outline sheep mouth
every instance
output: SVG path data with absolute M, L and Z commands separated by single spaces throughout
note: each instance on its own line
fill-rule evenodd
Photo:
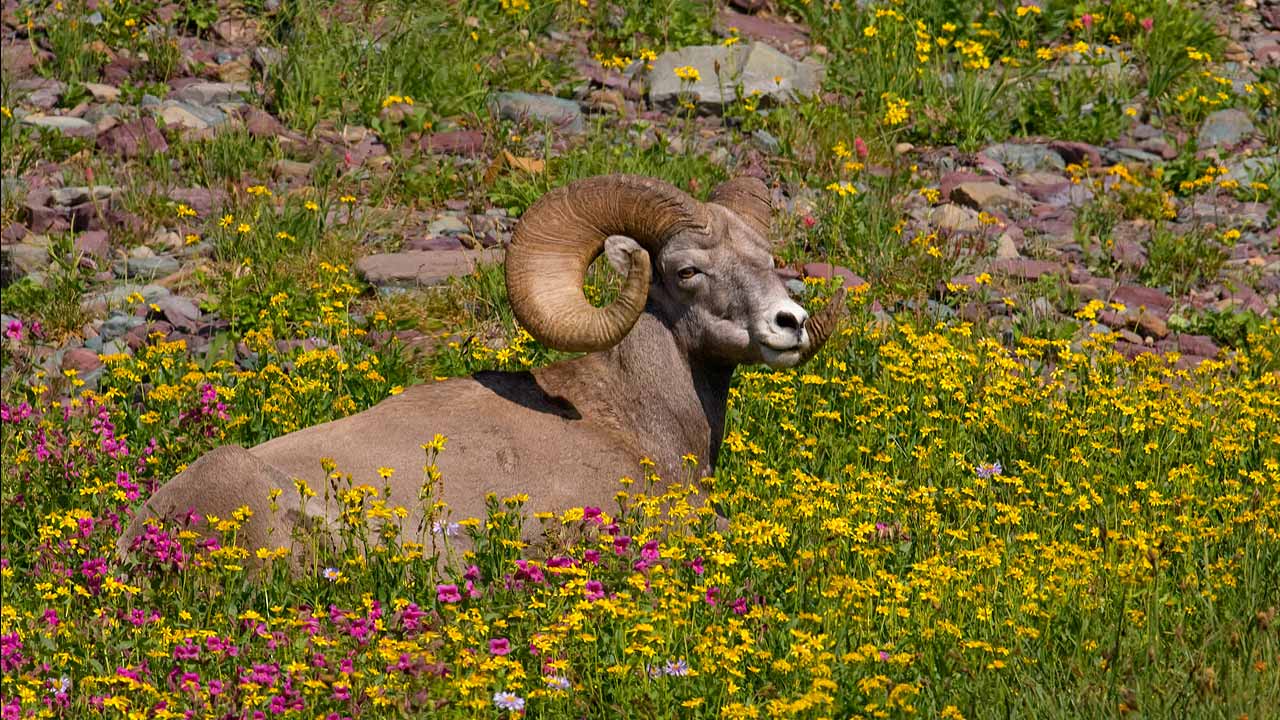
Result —
M 804 346 L 799 343 L 784 347 L 777 347 L 762 342 L 759 347 L 762 362 L 773 369 L 788 368 L 798 365 L 803 357 Z

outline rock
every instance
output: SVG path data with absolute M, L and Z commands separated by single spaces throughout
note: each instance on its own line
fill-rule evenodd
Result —
M 284 60 L 284 55 L 277 49 L 266 46 L 258 46 L 253 49 L 252 54 L 253 65 L 265 73 L 277 65 Z
M 118 278 L 132 278 L 151 279 L 163 277 L 176 272 L 180 267 L 179 261 L 173 257 L 163 256 L 153 256 L 149 257 L 132 257 L 115 263 L 112 268 Z
M 288 137 L 293 134 L 275 117 L 261 108 L 251 107 L 244 113 L 245 130 L 252 136 L 256 138 L 273 138 Z
M 983 155 L 1003 165 L 1009 172 L 1061 170 L 1065 169 L 1065 163 L 1061 155 L 1051 150 L 1046 145 L 1030 144 L 1003 143 L 990 146 L 981 151 Z
M 93 97 L 96 101 L 103 102 L 116 102 L 119 98 L 121 93 L 120 89 L 112 85 L 97 83 L 87 82 L 82 85 Z
M 996 260 L 1005 260 L 1018 258 L 1020 255 L 1018 248 L 1009 232 L 1003 232 L 997 239 L 997 244 L 995 256 Z
M 485 136 L 480 130 L 453 130 L 433 133 L 425 136 L 419 142 L 420 149 L 426 152 L 448 154 L 464 156 L 472 156 L 480 154 L 484 151 L 485 143 Z
M 1226 177 L 1234 180 L 1244 187 L 1254 182 L 1264 182 L 1269 178 L 1280 171 L 1280 155 L 1273 154 L 1234 159 L 1227 163 L 1228 170 Z
M 146 302 L 155 302 L 159 299 L 170 294 L 168 289 L 159 285 L 149 284 L 144 286 L 132 283 L 123 283 L 110 289 L 90 294 L 82 298 L 81 303 L 82 309 L 91 312 L 124 306 L 126 298 L 135 293 L 141 294 Z
M 657 58 L 650 73 L 649 97 L 652 105 L 670 109 L 678 106 L 684 94 L 691 94 L 700 108 L 717 113 L 727 104 L 738 100 L 737 87 L 741 83 L 742 97 L 758 94 L 762 102 L 777 104 L 790 102 L 802 96 L 815 96 L 819 91 L 824 72 L 822 64 L 811 58 L 799 63 L 762 42 L 744 46 L 740 44 L 731 45 L 692 46 L 664 53 Z M 691 83 L 677 76 L 674 70 L 687 66 L 695 68 L 699 78 Z M 721 70 L 718 78 L 716 72 L 717 64 Z
M 433 236 L 413 239 L 406 243 L 404 249 L 411 251 L 438 251 L 461 250 L 465 248 L 457 236 Z
M 1032 199 L 1014 188 L 994 182 L 966 182 L 958 185 L 949 196 L 952 201 L 983 211 L 999 211 L 1009 214 L 1024 213 L 1035 203 Z
M 1217 147 L 1234 146 L 1249 138 L 1255 131 L 1255 127 L 1248 114 L 1242 110 L 1231 108 L 1214 112 L 1207 117 L 1202 125 L 1197 137 L 1198 145 L 1201 149 Z
M 412 251 L 365 256 L 356 261 L 355 270 L 370 283 L 377 286 L 414 287 L 440 285 L 450 278 L 470 274 L 479 262 L 500 262 L 503 254 L 497 251 L 446 250 L 442 251 Z
M 66 136 L 84 138 L 93 137 L 95 130 L 93 124 L 81 118 L 65 116 L 57 116 L 38 114 L 32 114 L 24 117 L 21 122 L 25 124 L 58 131 Z
M 102 230 L 89 230 L 77 235 L 74 242 L 75 251 L 82 255 L 102 259 L 108 256 L 110 249 L 108 234 Z
M 848 268 L 828 263 L 806 263 L 802 268 L 803 274 L 808 277 L 824 278 L 826 279 L 839 278 L 843 279 L 843 287 L 851 289 L 867 285 L 867 281 L 856 274 Z
M 152 116 L 145 116 L 136 120 L 113 127 L 99 135 L 97 139 L 97 146 L 106 153 L 120 156 L 128 159 L 151 153 L 162 153 L 168 150 L 168 144 Z
M 1019 259 L 998 260 L 990 264 L 990 272 L 1022 280 L 1033 281 L 1045 275 L 1067 275 L 1067 268 L 1060 263 L 1049 261 L 1018 258 Z
M 429 223 L 426 229 L 427 234 L 434 235 L 443 235 L 467 233 L 471 230 L 469 225 L 456 215 L 446 214 L 442 214 Z
M 313 170 L 313 164 L 286 159 L 280 159 L 273 166 L 273 175 L 277 178 L 306 179 Z
M 51 193 L 51 198 L 55 205 L 65 207 L 77 206 L 87 202 L 104 201 L 110 198 L 114 191 L 113 187 L 102 185 L 96 185 L 91 188 L 86 186 L 73 186 L 55 189 Z
M 1148 257 L 1144 243 L 1150 238 L 1151 228 L 1148 223 L 1136 221 L 1126 221 L 1118 224 L 1113 231 L 1111 257 L 1122 266 L 1132 271 L 1139 271 L 1147 265 Z
M 752 132 L 752 140 L 756 146 L 766 153 L 773 155 L 778 155 L 781 151 L 781 146 L 779 140 L 765 129 L 758 129 Z
M 196 211 L 198 215 L 204 216 L 213 211 L 215 207 L 220 207 L 226 198 L 225 192 L 218 190 L 212 190 L 205 188 L 178 188 L 168 191 L 168 198 L 173 202 L 184 204 Z
M 48 245 L 48 238 L 44 236 L 33 236 L 21 243 L 0 246 L 0 284 L 7 285 L 16 280 L 38 272 L 43 272 L 51 263 Z
M 155 304 L 159 307 L 166 320 L 175 327 L 189 331 L 196 329 L 197 322 L 201 317 L 201 313 L 195 303 L 189 299 L 178 295 L 167 295 L 156 300 Z
M 131 330 L 145 324 L 145 318 L 118 310 L 111 313 L 99 329 L 99 336 L 104 343 L 123 337 Z
M 1058 207 L 1064 207 L 1070 203 L 1070 196 L 1073 185 L 1065 176 L 1056 173 L 1039 171 L 1020 174 L 1016 178 L 1022 191 L 1038 202 L 1049 204 Z
M 66 85 L 60 81 L 46 78 L 28 78 L 14 83 L 12 87 L 18 97 L 23 99 L 24 103 L 40 110 L 48 110 L 56 106 L 66 89 Z M 52 54 L 48 57 L 52 60 Z
M 155 110 L 166 127 L 174 127 L 191 130 L 202 130 L 222 124 L 226 121 L 226 115 L 217 109 L 199 106 L 179 101 L 165 101 L 158 105 Z
M 494 113 L 502 119 L 515 121 L 534 120 L 548 123 L 562 130 L 575 133 L 581 132 L 584 127 L 582 113 L 576 102 L 548 95 L 534 94 L 519 92 L 501 92 L 491 97 L 490 106 Z
M 1212 338 L 1202 335 L 1181 334 L 1177 336 L 1176 341 L 1179 352 L 1208 358 L 1216 358 L 1220 351 L 1219 347 Z
M 930 223 L 941 230 L 952 232 L 977 232 L 982 226 L 974 210 L 951 203 L 946 203 L 933 209 L 930 215 Z
M 1091 168 L 1100 168 L 1103 164 L 1099 148 L 1088 143 L 1072 141 L 1054 141 L 1049 144 L 1049 148 L 1060 155 L 1066 163 L 1071 164 L 1083 165 L 1087 162 Z
M 252 63 L 248 55 L 232 59 L 218 66 L 216 72 L 218 79 L 224 83 L 229 84 L 247 83 L 252 76 Z
M 743 14 L 724 7 L 716 17 L 715 32 L 722 37 L 741 37 L 749 40 L 760 41 L 783 50 L 799 53 L 805 50 L 809 42 L 809 29 L 803 25 L 787 21 L 777 16 L 769 17 Z
M 242 47 L 255 45 L 259 39 L 260 29 L 258 21 L 251 17 L 229 17 L 217 21 L 213 25 L 213 31 L 221 40 L 234 47 Z
M 1163 317 L 1167 317 L 1167 313 L 1173 307 L 1173 300 L 1166 294 L 1159 290 L 1138 285 L 1126 285 L 1116 288 L 1112 295 L 1112 301 L 1124 304 L 1127 309 L 1137 310 L 1142 308 L 1159 313 Z
M 75 370 L 81 377 L 103 366 L 98 356 L 98 352 L 82 347 L 66 350 L 62 357 L 61 364 L 61 370 Z

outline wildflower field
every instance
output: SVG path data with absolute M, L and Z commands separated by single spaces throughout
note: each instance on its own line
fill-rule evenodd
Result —
M 349 0 L 5 0 L 0 18 L 0 252 L 0 451 L 0 718 L 116 718 L 1052 718 L 1280 718 L 1280 4 L 1151 0 L 1041 1 Z M 234 542 L 248 515 L 184 517 L 119 548 L 122 528 L 158 486 L 215 446 L 253 444 L 365 409 L 412 386 L 487 369 L 526 370 L 567 356 L 538 345 L 513 319 L 503 283 L 502 251 L 520 214 L 543 193 L 576 179 L 615 171 L 662 177 L 702 200 L 718 182 L 742 174 L 763 178 L 773 193 L 777 261 L 798 301 L 814 309 L 848 285 L 848 318 L 816 359 L 791 371 L 744 365 L 735 376 L 719 460 L 687 456 L 683 477 L 660 477 L 639 457 L 632 477 L 598 479 L 618 489 L 616 504 L 526 516 L 522 496 L 490 498 L 488 516 L 438 523 L 424 546 L 396 521 L 419 499 L 388 496 L 386 476 L 360 477 L 320 456 L 328 487 L 296 486 L 341 509 L 343 541 L 245 549 Z M 436 483 L 451 440 L 422 427 L 423 485 Z M 438 563 L 434 553 L 465 535 L 471 548 L 456 566 Z M 544 553 L 520 541 L 531 525 L 563 540 Z M 585 287 L 593 301 L 613 291 L 604 268 Z M 521 468 L 534 485 L 556 467 Z

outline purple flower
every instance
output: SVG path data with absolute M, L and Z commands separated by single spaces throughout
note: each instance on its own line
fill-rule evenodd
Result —
M 489 640 L 489 650 L 492 655 L 500 656 L 504 656 L 509 654 L 511 650 L 510 641 L 506 638 L 494 638 Z
M 453 584 L 440 584 L 436 586 L 437 592 L 437 600 L 442 603 L 456 603 L 462 601 L 462 596 L 459 591 L 457 586 Z
M 605 597 L 604 586 L 600 581 L 592 580 L 587 582 L 585 587 L 587 600 L 594 601 Z
M 984 463 L 975 467 L 975 472 L 978 477 L 984 479 L 990 479 L 1003 473 L 1002 465 L 998 462 L 993 463 Z
M 493 699 L 495 706 L 500 709 L 514 712 L 518 712 L 523 710 L 525 706 L 525 700 L 514 693 L 503 691 L 499 691 L 494 694 Z

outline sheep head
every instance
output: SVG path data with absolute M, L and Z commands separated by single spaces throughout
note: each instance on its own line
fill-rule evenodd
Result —
M 810 359 L 828 339 L 844 306 L 842 291 L 824 310 L 812 317 L 789 297 L 782 279 L 775 272 L 767 233 L 771 209 L 766 188 L 758 179 L 740 178 L 722 184 L 704 204 L 664 181 L 638 176 L 612 175 L 584 179 L 547 193 L 523 215 L 507 251 L 506 274 L 510 303 L 521 324 L 542 343 L 560 350 L 594 352 L 612 347 L 624 338 L 647 306 L 670 327 L 690 355 L 723 364 L 763 362 L 774 367 L 792 367 Z M 589 264 L 603 252 L 625 278 L 617 299 L 610 306 L 595 308 L 587 300 L 582 289 Z

